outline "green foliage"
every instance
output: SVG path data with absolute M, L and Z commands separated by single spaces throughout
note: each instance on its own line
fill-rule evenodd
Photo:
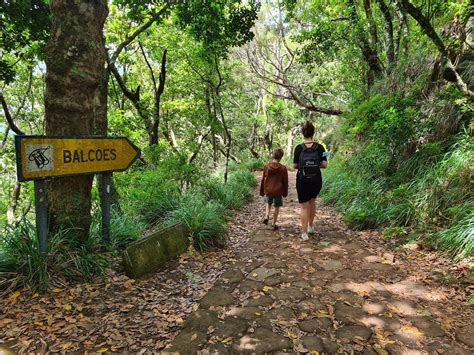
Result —
M 431 239 L 434 244 L 443 249 L 448 251 L 455 260 L 459 260 L 472 254 L 474 250 L 474 204 L 471 200 L 456 208 L 455 216 L 452 222 L 448 228 L 440 231 L 432 235 Z
M 227 239 L 227 224 L 228 220 L 231 215 L 231 210 L 240 208 L 253 197 L 253 190 L 256 185 L 256 180 L 253 173 L 241 167 L 230 173 L 227 184 L 224 184 L 221 176 L 210 177 L 201 182 L 197 187 L 188 191 L 182 196 L 176 209 L 169 212 L 166 223 L 172 224 L 181 221 L 187 226 L 191 234 L 195 247 L 201 250 L 218 247 L 223 247 Z
M 165 217 L 169 210 L 173 210 L 177 205 L 177 201 L 180 194 L 179 187 L 167 170 L 160 167 L 156 169 L 152 169 L 133 171 L 121 174 L 117 180 L 117 188 L 122 200 L 123 209 L 128 215 L 137 216 L 147 224 L 151 224 L 156 222 Z
M 15 66 L 20 59 L 43 56 L 42 51 L 49 37 L 49 32 L 51 24 L 50 11 L 48 2 L 43 0 L 29 0 L 25 1 L 11 1 L 3 2 L 0 7 L 0 23 L 2 23 L 2 30 L 0 33 L 0 47 L 2 51 L 0 58 L 0 80 L 9 83 L 16 79 Z
M 267 162 L 263 159 L 261 158 L 259 159 L 251 159 L 244 163 L 244 167 L 250 171 L 254 171 L 261 170 L 263 169 L 266 163 Z
M 125 248 L 130 243 L 140 238 L 145 230 L 145 224 L 136 216 L 131 216 L 123 211 L 119 211 L 112 206 L 111 212 L 110 229 L 110 235 L 111 245 L 108 247 L 112 250 Z M 101 213 L 99 209 L 97 209 L 93 212 L 90 234 L 97 240 L 102 240 L 101 223 Z
M 182 197 L 177 208 L 168 214 L 167 223 L 172 224 L 180 222 L 185 224 L 189 231 L 195 247 L 201 250 L 217 247 L 222 247 L 225 245 L 227 229 L 227 223 L 229 215 L 227 210 L 221 204 L 214 200 L 209 200 L 203 195 L 196 193 L 189 193 Z
M 0 265 L 0 286 L 7 287 L 12 282 L 18 282 L 35 290 L 44 291 L 48 289 L 52 283 L 60 283 L 66 280 L 75 281 L 92 278 L 98 275 L 103 275 L 107 262 L 106 258 L 99 253 L 100 247 L 99 241 L 91 235 L 88 239 L 79 241 L 69 236 L 69 231 L 62 231 L 48 237 L 48 253 L 46 257 L 40 254 L 38 240 L 35 227 L 28 219 L 24 219 L 15 227 L 9 227 L 0 241 L 0 251 L 5 258 Z M 2 278 L 2 272 L 6 277 Z M 12 277 L 13 273 L 17 277 Z
M 178 2 L 177 7 L 177 14 L 183 26 L 188 28 L 191 33 L 200 41 L 210 48 L 223 54 L 231 47 L 240 46 L 251 40 L 253 36 L 251 29 L 256 18 L 259 5 L 256 1 L 226 0 L 216 0 L 212 1 L 198 0 L 192 0 L 194 1 Z
M 411 226 L 423 230 L 442 230 L 429 239 L 439 247 L 450 251 L 454 257 L 462 257 L 470 254 L 473 249 L 468 237 L 469 218 L 459 218 L 465 200 L 473 199 L 470 187 L 470 168 L 472 161 L 473 140 L 469 132 L 463 129 L 456 135 L 448 134 L 463 121 L 463 111 L 452 112 L 451 106 L 445 95 L 457 97 L 449 88 L 437 94 L 435 104 L 430 113 L 431 117 L 425 117 L 419 113 L 415 115 L 413 105 L 418 104 L 409 100 L 376 95 L 357 106 L 341 129 L 349 134 L 342 148 L 350 152 L 348 156 L 333 161 L 329 170 L 324 173 L 325 179 L 322 195 L 326 202 L 333 204 L 343 213 L 345 222 L 353 228 L 358 229 L 390 226 L 397 227 Z M 438 117 L 448 110 L 451 121 L 448 129 Z M 433 131 L 451 139 L 436 140 L 437 136 L 431 133 Z M 412 143 L 420 140 L 425 142 L 416 146 Z
M 201 185 L 201 188 L 204 194 L 208 199 L 217 201 L 225 207 L 229 209 L 240 209 L 246 202 L 250 200 L 253 195 L 253 190 L 256 185 L 256 180 L 253 173 L 245 169 L 240 168 L 239 170 L 230 172 L 227 184 L 223 184 L 222 179 L 220 176 L 210 178 L 203 181 Z
M 213 247 L 222 247 L 226 239 L 226 225 L 232 209 L 241 208 L 252 196 L 256 181 L 254 174 L 244 166 L 233 166 L 228 178 L 228 183 L 224 184 L 222 175 L 218 174 L 207 177 L 199 176 L 192 166 L 172 162 L 172 158 L 163 160 L 156 168 L 135 171 L 124 174 L 116 180 L 122 203 L 123 212 L 112 217 L 112 239 L 117 246 L 121 247 L 141 234 L 143 229 L 157 223 L 171 224 L 180 221 L 186 224 L 197 248 L 206 249 Z M 180 180 L 186 182 L 180 187 Z M 193 172 L 197 174 L 190 178 Z

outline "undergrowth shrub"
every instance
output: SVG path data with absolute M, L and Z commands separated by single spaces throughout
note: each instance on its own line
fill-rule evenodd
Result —
M 255 176 L 252 172 L 241 168 L 242 169 L 233 171 L 229 175 L 227 184 L 224 184 L 221 176 L 212 176 L 202 181 L 200 185 L 200 189 L 207 198 L 211 200 L 215 200 L 227 208 L 234 209 L 240 209 L 253 195 L 253 190 L 257 183 Z
M 459 260 L 467 256 L 471 255 L 474 249 L 474 204 L 471 200 L 459 207 L 455 218 L 449 227 L 434 234 L 431 237 L 432 242 L 439 247 L 449 252 L 455 260 Z
M 182 222 L 187 226 L 190 231 L 195 247 L 201 250 L 217 247 L 223 247 L 227 239 L 227 223 L 233 209 L 239 209 L 252 198 L 254 189 L 257 184 L 255 175 L 244 167 L 234 167 L 228 177 L 228 181 L 225 185 L 220 174 L 206 178 L 199 185 L 185 193 L 180 200 L 179 205 L 176 210 L 170 212 L 168 219 L 168 223 Z
M 262 170 L 264 167 L 267 161 L 265 159 L 261 158 L 259 159 L 251 159 L 244 163 L 243 164 L 244 168 L 250 170 L 248 171 L 253 171 Z
M 125 248 L 128 244 L 140 238 L 145 229 L 145 225 L 137 215 L 132 216 L 123 211 L 119 211 L 112 206 L 111 210 L 110 227 L 110 239 L 111 245 L 107 246 L 112 250 Z M 100 209 L 95 209 L 92 215 L 92 221 L 90 229 L 90 233 L 98 240 L 102 240 L 101 217 L 101 213 Z
M 115 182 L 120 198 L 120 208 L 112 208 L 110 232 L 111 242 L 107 250 L 120 249 L 140 237 L 145 229 L 158 222 L 165 224 L 180 222 L 186 226 L 196 248 L 202 250 L 224 246 L 227 239 L 227 226 L 232 210 L 242 207 L 253 195 L 253 190 L 257 183 L 254 174 L 245 167 L 241 166 L 234 167 L 229 175 L 227 184 L 224 184 L 222 175 L 203 177 L 192 184 L 189 179 L 182 185 L 173 178 L 174 170 L 166 166 L 156 168 L 131 171 L 117 176 Z M 94 190 L 94 206 L 90 231 L 88 238 L 79 240 L 72 237 L 73 230 L 64 230 L 48 237 L 48 256 L 40 255 L 35 226 L 27 219 L 22 220 L 19 224 L 8 228 L 0 239 L 0 289 L 12 289 L 23 286 L 42 291 L 46 290 L 53 285 L 63 284 L 67 281 L 88 280 L 104 274 L 108 263 L 108 254 L 104 252 L 101 229 L 101 214 L 98 205 L 98 192 Z
M 60 284 L 66 281 L 88 280 L 99 275 L 103 275 L 107 264 L 107 259 L 99 252 L 101 247 L 99 241 L 92 235 L 86 239 L 77 240 L 71 237 L 69 231 L 61 231 L 48 237 L 48 253 L 46 257 L 39 252 L 39 245 L 35 225 L 30 221 L 24 219 L 15 227 L 8 227 L 0 242 L 0 247 L 3 251 L 2 254 L 6 255 L 5 262 L 0 263 L 0 284 L 4 287 L 12 286 L 12 283 L 19 284 L 40 291 L 46 291 L 50 286 L 50 281 Z M 2 271 L 4 276 L 8 273 L 7 277 L 2 277 Z
M 328 169 L 323 172 L 323 182 L 322 197 L 325 202 L 334 205 L 348 225 L 355 229 L 386 227 L 409 227 L 429 236 L 428 240 L 441 249 L 449 251 L 453 257 L 458 259 L 472 254 L 472 215 L 466 214 L 465 201 L 472 201 L 471 170 L 473 160 L 474 142 L 468 127 L 465 101 L 453 87 L 448 86 L 437 91 L 427 99 L 413 88 L 404 98 L 400 94 L 388 95 L 376 94 L 356 107 L 346 116 L 339 135 L 345 137 L 336 158 L 331 161 Z M 419 91 L 425 87 L 419 84 Z
M 195 247 L 201 250 L 204 250 L 215 247 L 222 247 L 225 245 L 227 229 L 227 224 L 229 215 L 225 207 L 215 200 L 208 200 L 204 195 L 197 193 L 189 193 L 182 197 L 176 209 L 170 212 L 167 219 L 167 223 L 172 224 L 179 223 L 183 223 L 187 228 L 193 241 Z
M 180 189 L 177 183 L 170 177 L 169 172 L 164 169 L 160 168 L 140 171 L 135 171 L 123 174 L 117 181 L 117 185 L 121 201 L 122 207 L 127 214 L 131 216 L 138 216 L 145 224 L 151 224 L 163 219 L 169 211 L 175 209 L 180 195 Z

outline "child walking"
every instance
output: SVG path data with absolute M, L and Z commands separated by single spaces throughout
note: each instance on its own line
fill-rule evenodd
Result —
M 288 191 L 288 172 L 286 166 L 280 163 L 280 161 L 284 153 L 282 149 L 278 148 L 273 151 L 272 156 L 272 161 L 265 166 L 260 188 L 260 195 L 266 197 L 266 208 L 265 217 L 263 221 L 264 224 L 268 224 L 272 205 L 274 205 L 273 220 L 272 226 L 274 230 L 278 230 L 277 220 L 279 212 L 279 208 L 283 205 L 283 197 L 287 197 Z

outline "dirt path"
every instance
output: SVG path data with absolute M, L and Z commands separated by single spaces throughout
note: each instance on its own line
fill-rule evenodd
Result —
M 376 232 L 350 232 L 329 208 L 318 206 L 318 229 L 323 236 L 303 243 L 296 228 L 299 213 L 293 185 L 281 217 L 282 230 L 274 232 L 260 223 L 264 206 L 259 197 L 235 214 L 229 225 L 230 244 L 226 249 L 207 253 L 187 253 L 161 271 L 141 280 L 128 279 L 119 268 L 110 269 L 104 279 L 82 284 L 53 284 L 50 292 L 40 295 L 24 290 L 0 295 L 0 353 L 97 352 L 120 352 L 143 353 L 174 350 L 187 354 L 202 349 L 218 350 L 222 355 L 229 352 L 316 351 L 322 353 L 383 354 L 387 351 L 394 354 L 443 353 L 447 355 L 474 354 L 473 306 L 467 306 L 469 294 L 474 290 L 473 285 L 441 284 L 429 277 L 433 271 L 447 269 L 439 255 L 420 251 L 389 253 L 387 243 L 380 239 Z
M 361 354 L 474 354 L 474 340 L 473 309 L 455 298 L 452 289 L 435 283 L 421 282 L 417 262 L 386 251 L 379 241 L 372 243 L 358 233 L 348 231 L 329 210 L 318 205 L 316 228 L 322 235 L 305 242 L 300 239 L 297 225 L 299 209 L 292 175 L 289 195 L 281 217 L 281 231 L 274 232 L 264 225 L 258 226 L 250 240 L 230 264 L 227 270 L 200 302 L 200 307 L 188 317 L 181 331 L 167 350 L 190 354 L 200 350 L 218 351 L 220 355 L 232 352 L 305 352 Z M 252 216 L 253 221 L 260 218 L 261 209 Z

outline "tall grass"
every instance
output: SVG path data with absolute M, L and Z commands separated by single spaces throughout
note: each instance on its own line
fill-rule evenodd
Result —
M 123 249 L 128 244 L 138 239 L 143 233 L 146 227 L 145 223 L 136 215 L 135 216 L 131 216 L 125 211 L 120 212 L 113 208 L 111 209 L 110 230 L 110 243 L 107 247 L 112 250 L 119 249 Z M 92 221 L 90 229 L 90 232 L 96 240 L 102 240 L 101 210 L 95 209 L 92 215 Z
M 189 230 L 195 246 L 201 250 L 218 247 L 222 247 L 226 244 L 227 238 L 227 224 L 232 210 L 240 208 L 252 198 L 254 189 L 257 183 L 255 175 L 244 167 L 234 168 L 230 174 L 226 184 L 223 183 L 222 176 L 212 176 L 205 179 L 195 188 L 188 191 L 181 197 L 178 207 L 169 213 L 167 219 L 167 223 L 183 222 Z
M 112 208 L 109 251 L 124 248 L 129 243 L 139 238 L 145 229 L 157 223 L 169 224 L 179 222 L 183 223 L 189 231 L 195 246 L 201 250 L 225 246 L 227 239 L 227 225 L 233 209 L 241 208 L 252 196 L 256 181 L 254 174 L 245 167 L 235 165 L 229 175 L 228 183 L 224 184 L 222 176 L 193 177 L 196 182 L 191 186 L 184 172 L 177 181 L 170 178 L 168 167 L 163 167 L 131 172 L 116 180 L 121 200 L 121 212 Z M 22 220 L 17 226 L 8 228 L 0 239 L 0 288 L 16 287 L 20 285 L 44 292 L 53 285 L 63 284 L 69 281 L 84 280 L 103 275 L 108 264 L 108 254 L 104 252 L 104 246 L 101 234 L 101 219 L 100 210 L 96 207 L 93 212 L 92 222 L 88 238 L 79 240 L 72 236 L 74 230 L 64 230 L 48 237 L 48 256 L 40 255 L 35 226 L 27 219 Z M 180 181 L 188 181 L 183 186 Z
M 472 200 L 462 205 L 457 212 L 456 217 L 452 224 L 446 229 L 440 231 L 431 236 L 431 240 L 439 247 L 449 252 L 456 261 L 473 254 L 474 248 L 474 204 Z
M 168 224 L 182 223 L 186 226 L 194 243 L 194 246 L 201 250 L 225 246 L 227 238 L 227 225 L 229 214 L 225 207 L 215 200 L 209 200 L 203 195 L 193 193 L 189 193 L 181 198 L 178 208 L 170 212 L 167 219 Z
M 87 239 L 83 240 L 73 239 L 71 230 L 61 231 L 48 237 L 48 254 L 44 257 L 39 251 L 39 245 L 34 223 L 24 218 L 16 227 L 8 227 L 1 239 L 0 243 L 5 259 L 0 265 L 0 279 L 0 285 L 8 286 L 10 281 L 19 281 L 24 286 L 35 290 L 44 291 L 50 287 L 50 283 L 59 284 L 72 280 L 91 279 L 98 275 L 103 275 L 108 260 L 100 253 L 101 245 L 92 235 Z
M 473 139 L 467 131 L 462 131 L 449 141 L 429 142 L 399 164 L 398 168 L 391 172 L 381 164 L 382 160 L 371 162 L 370 154 L 363 150 L 354 153 L 352 157 L 344 159 L 340 157 L 332 161 L 328 170 L 323 172 L 324 178 L 322 197 L 326 203 L 334 205 L 343 215 L 344 220 L 351 228 L 358 229 L 397 226 L 409 226 L 429 236 L 428 240 L 440 249 L 448 251 L 456 260 L 472 254 L 474 242 L 473 237 L 473 217 L 471 212 L 473 205 L 465 202 L 473 200 L 473 191 L 470 179 L 470 169 L 473 165 Z M 366 158 L 364 165 L 356 163 Z

